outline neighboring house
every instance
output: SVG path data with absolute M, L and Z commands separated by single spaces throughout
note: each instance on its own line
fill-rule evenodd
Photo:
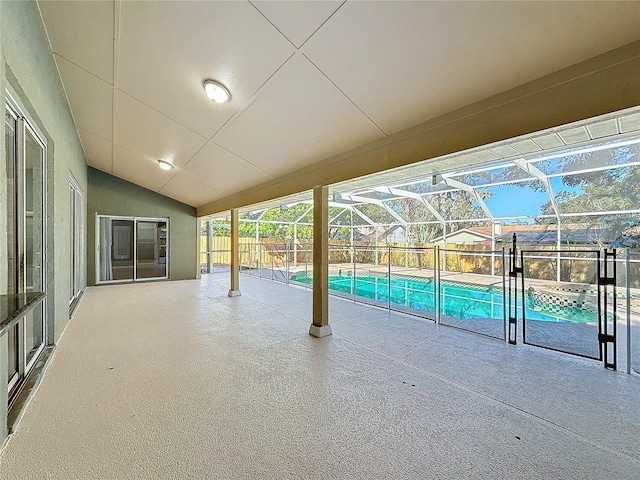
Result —
M 446 243 L 465 245 L 471 244 L 475 245 L 480 244 L 486 244 L 490 245 L 492 240 L 490 227 L 476 227 L 472 228 L 467 228 L 456 231 L 446 236 Z M 444 243 L 445 238 L 443 235 L 432 240 L 431 243 Z
M 609 231 L 603 228 L 596 228 L 582 224 L 569 224 L 562 226 L 560 233 L 560 240 L 563 245 L 587 245 L 591 246 L 601 244 L 610 246 L 614 248 L 622 248 L 626 247 L 635 248 L 640 244 L 640 227 L 631 227 L 613 240 L 607 238 Z M 557 245 L 557 225 L 539 225 L 533 224 L 531 225 L 502 225 L 500 230 L 495 235 L 495 244 L 510 244 L 513 240 L 513 234 L 516 234 L 518 243 L 534 245 Z M 445 237 L 448 244 L 471 245 L 485 245 L 490 246 L 492 241 L 491 232 L 491 227 L 471 227 L 455 231 Z M 432 243 L 444 243 L 444 237 L 440 236 L 432 240 Z

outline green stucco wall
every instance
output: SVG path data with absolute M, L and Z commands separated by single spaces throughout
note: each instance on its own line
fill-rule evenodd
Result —
M 47 222 L 46 272 L 48 315 L 48 339 L 51 344 L 57 341 L 69 318 L 70 238 L 69 189 L 69 177 L 73 176 L 83 192 L 87 192 L 87 171 L 82 149 L 67 102 L 36 4 L 30 1 L 1 2 L 2 90 L 9 88 L 27 115 L 44 136 L 47 143 Z
M 0 93 L 8 90 L 47 144 L 46 183 L 46 237 L 45 262 L 47 301 L 47 343 L 56 343 L 69 319 L 70 246 L 69 177 L 73 176 L 81 190 L 86 194 L 87 188 L 87 170 L 82 149 L 67 102 L 36 4 L 31 1 L 0 2 Z M 0 395 L 0 443 L 6 435 L 7 379 L 7 335 L 0 338 L 0 384 L 4 386 L 4 394 Z M 6 176 L 4 157 L 0 163 L 0 199 L 6 198 Z M 7 215 L 6 208 L 0 200 L 0 237 L 7 231 Z M 6 265 L 7 259 L 6 237 L 0 240 L 0 265 Z M 5 293 L 7 272 L 0 268 L 0 293 Z M 0 135 L 0 152 L 5 153 L 4 135 Z
M 197 221 L 195 208 L 156 193 L 93 168 L 88 167 L 87 243 L 87 283 L 95 286 L 96 214 L 105 215 L 139 217 L 169 217 L 169 276 L 170 280 L 191 279 L 196 278 L 197 258 L 196 247 Z

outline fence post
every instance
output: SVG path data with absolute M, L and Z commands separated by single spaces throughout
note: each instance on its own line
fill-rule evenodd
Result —
M 409 268 L 408 267 L 408 245 L 405 241 L 405 269 Z
M 272 241 L 271 246 L 271 280 L 274 280 L 274 246 Z
M 351 257 L 353 264 L 353 272 L 351 286 L 352 284 L 353 301 L 356 302 L 356 275 L 357 277 L 356 263 L 355 246 L 352 241 L 350 252 L 351 250 Z
M 441 299 L 440 290 L 440 248 L 437 244 L 434 248 L 434 292 L 435 297 L 434 301 L 434 305 L 436 309 L 436 323 L 439 324 L 440 322 Z
M 379 263 L 378 255 L 379 245 L 378 233 L 376 229 L 375 238 L 375 265 L 377 266 Z
M 297 267 L 297 223 L 294 223 L 293 244 L 293 259 L 294 267 Z
M 309 288 L 308 287 L 308 243 L 305 247 L 305 257 L 304 255 L 305 263 L 305 289 Z
M 388 310 L 392 309 L 391 308 L 391 246 L 392 245 L 388 244 Z
M 252 254 L 251 250 L 250 245 L 246 244 L 248 260 L 247 259 L 248 274 L 251 275 L 252 275 L 252 269 L 253 271 L 252 264 L 253 266 L 252 259 Z
M 290 257 L 289 259 L 290 253 L 290 244 L 288 241 L 285 245 L 285 252 L 286 256 L 285 271 L 286 278 L 285 280 L 287 285 L 289 284 L 290 272 Z
M 505 250 L 504 246 L 502 249 L 502 280 L 503 302 L 503 339 L 507 342 L 507 318 L 506 285 L 505 281 L 506 279 Z
M 631 272 L 630 265 L 630 250 L 627 246 L 625 255 L 626 265 L 626 300 L 627 322 L 627 356 L 626 360 L 627 364 L 626 369 L 626 373 L 629 374 L 631 373 L 631 361 L 632 357 L 631 348 L 631 303 L 630 276 Z M 614 298 L 614 302 L 618 300 Z
M 213 269 L 213 256 L 212 252 L 213 248 L 213 234 L 212 223 L 209 219 L 207 222 L 207 263 L 208 261 L 207 268 L 207 273 L 212 273 Z

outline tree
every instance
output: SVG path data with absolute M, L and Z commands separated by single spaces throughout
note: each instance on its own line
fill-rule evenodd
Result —
M 640 225 L 640 215 L 609 214 L 585 215 L 591 213 L 631 210 L 640 208 L 640 167 L 634 165 L 576 174 L 572 173 L 562 176 L 562 184 L 572 189 L 555 193 L 556 204 L 561 213 L 585 214 L 570 217 L 573 224 L 581 224 L 582 229 L 587 232 L 588 241 L 604 245 L 613 243 L 625 233 Z M 619 165 L 628 163 L 639 156 L 638 149 L 635 145 L 565 157 L 557 165 L 564 171 L 572 172 L 595 165 Z M 553 208 L 550 201 L 542 206 L 542 214 L 553 214 Z
M 469 192 L 456 190 L 454 191 L 446 191 L 438 194 L 425 196 L 425 200 L 447 221 L 460 220 L 454 223 L 447 223 L 447 235 L 457 230 L 478 225 L 482 222 L 473 221 L 472 218 L 482 218 L 487 215 L 478 204 L 474 195 Z M 438 221 L 427 207 L 418 200 L 409 198 L 394 200 L 392 208 L 409 223 L 428 221 Z M 443 228 L 441 223 L 430 223 L 432 224 L 410 225 L 408 238 L 410 245 L 427 243 L 443 235 Z M 483 199 L 489 198 L 493 192 L 486 190 L 481 193 Z

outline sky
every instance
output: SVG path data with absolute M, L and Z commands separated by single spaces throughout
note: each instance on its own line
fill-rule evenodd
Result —
M 495 196 L 484 201 L 495 217 L 535 215 L 540 214 L 542 206 L 549 201 L 549 195 L 545 192 L 538 192 L 526 187 L 520 187 L 512 185 L 503 185 L 490 188 Z M 554 177 L 550 179 L 552 190 L 555 194 L 561 191 L 571 191 L 575 193 L 582 193 L 582 188 L 568 187 L 562 184 L 561 177 Z

